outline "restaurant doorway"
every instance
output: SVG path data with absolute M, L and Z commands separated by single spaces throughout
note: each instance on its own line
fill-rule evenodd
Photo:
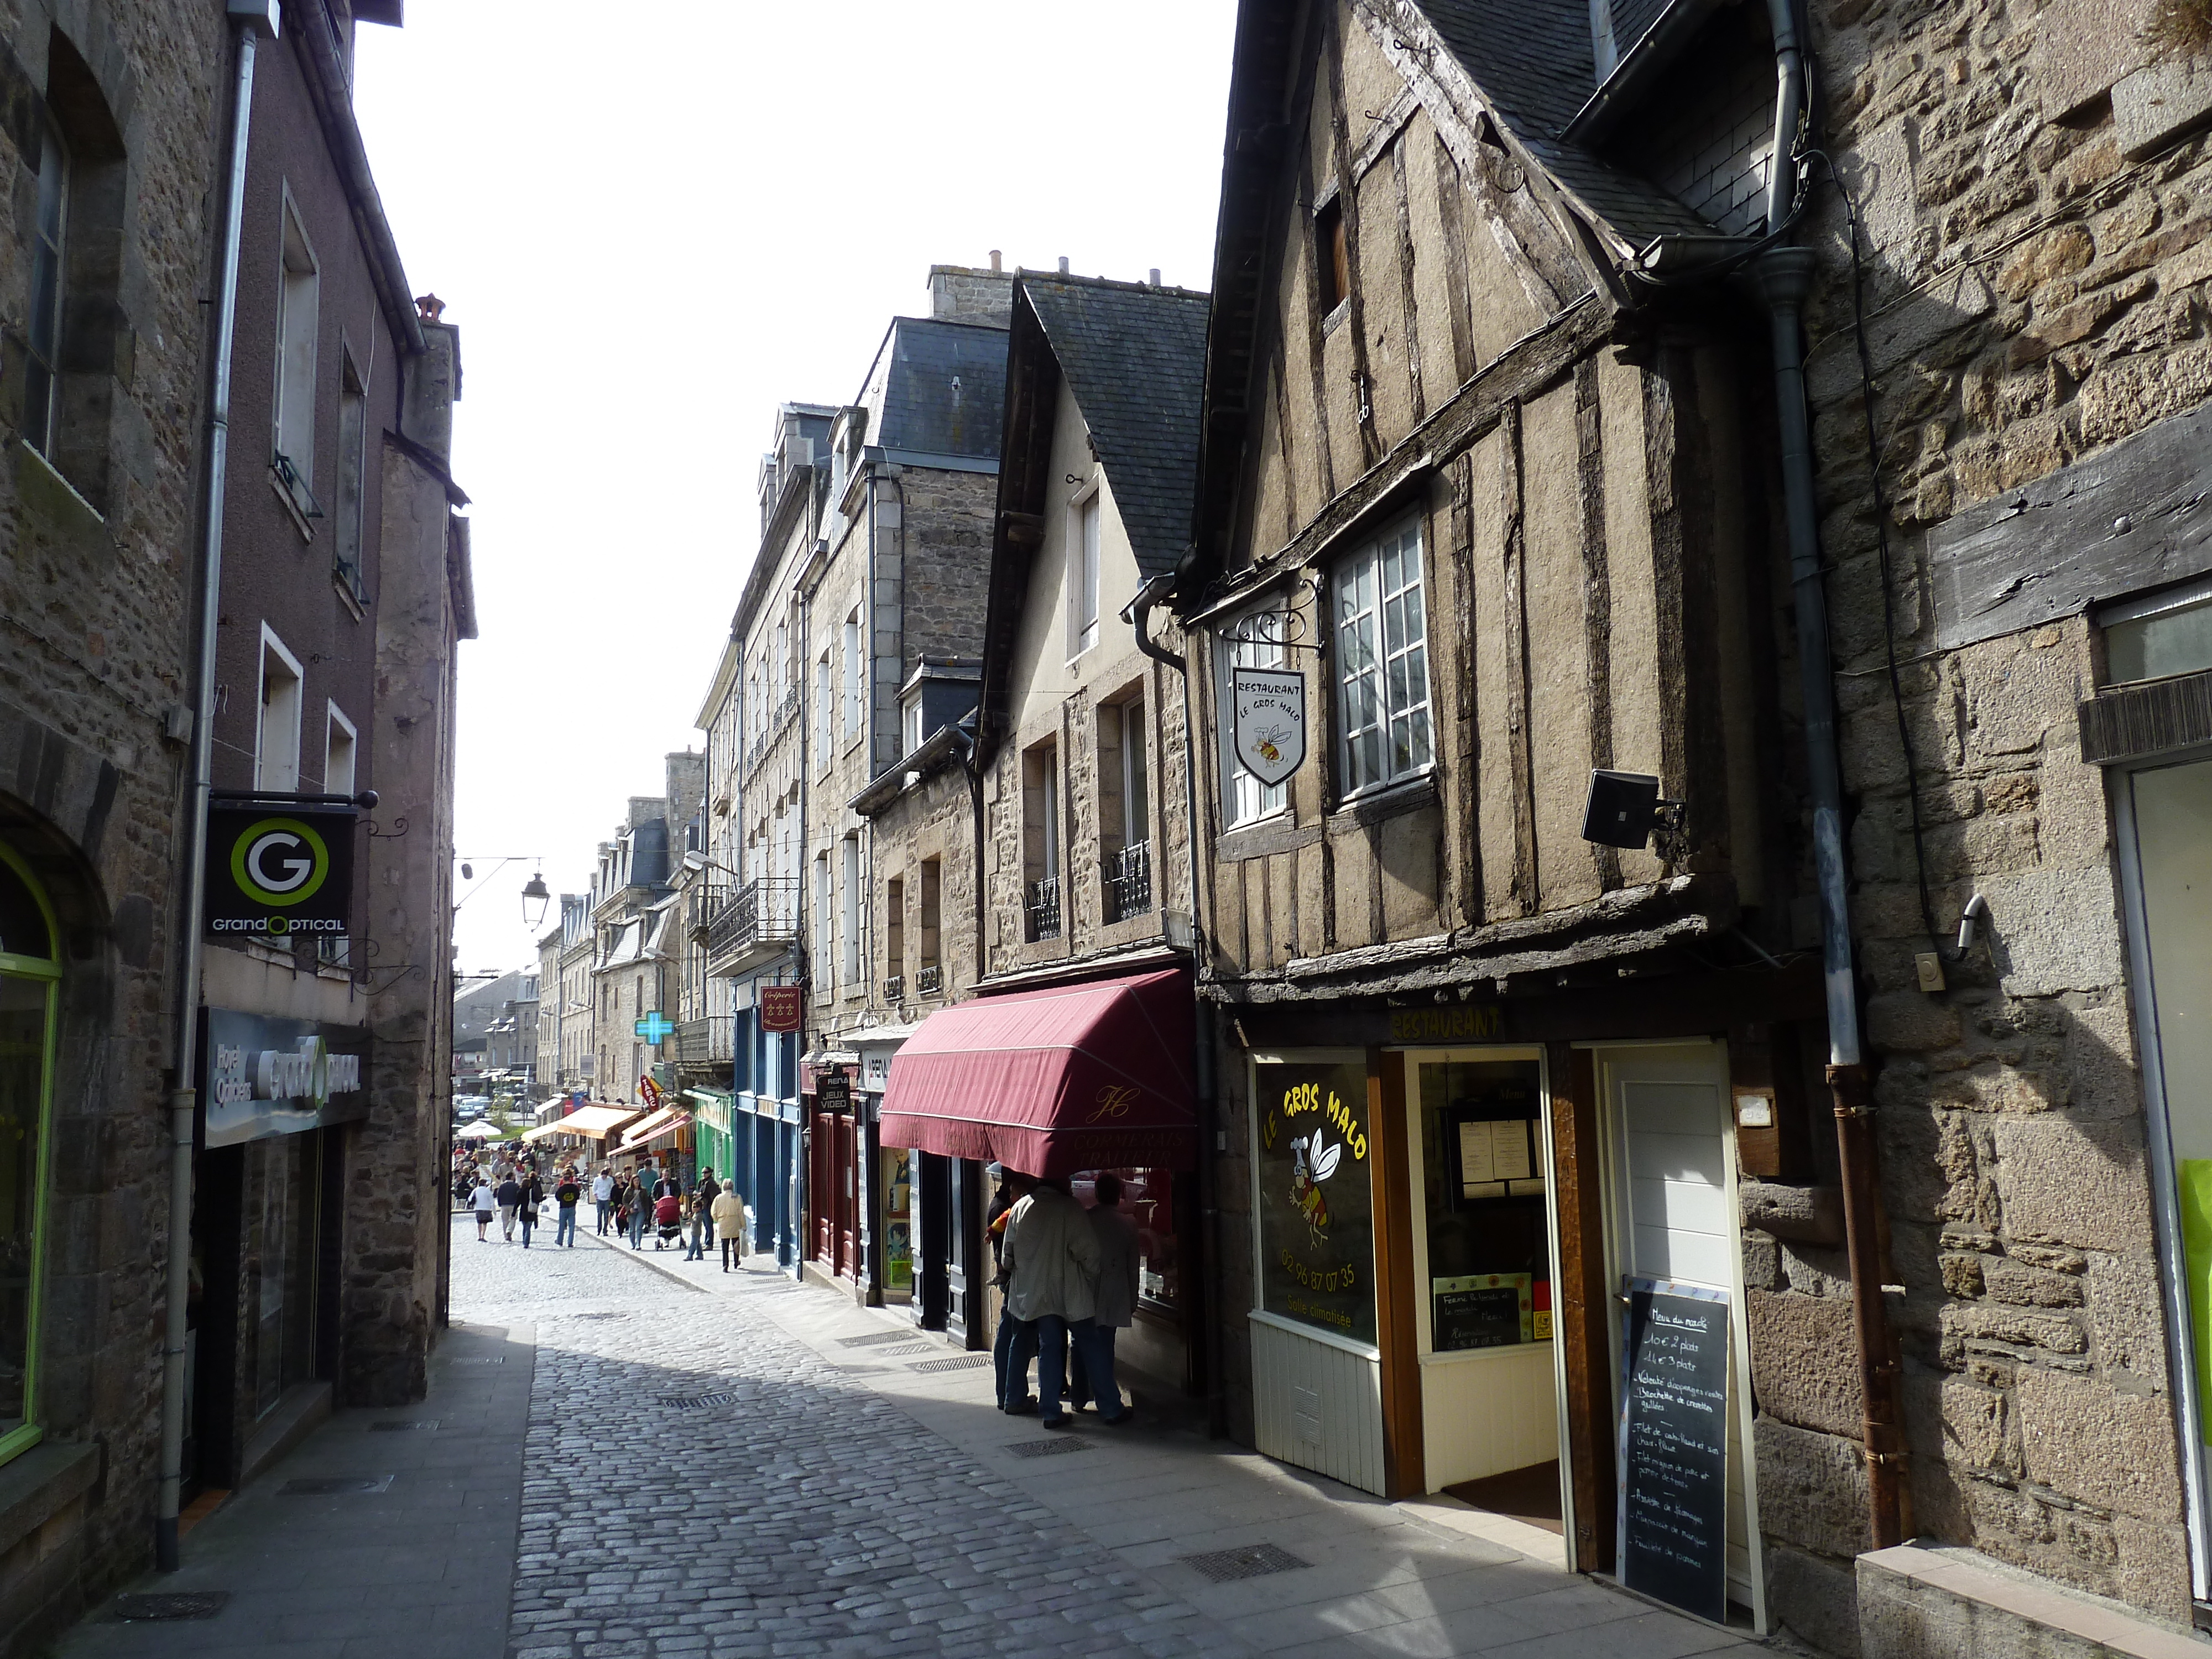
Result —
M 1389 1057 L 1402 1067 L 1410 1241 L 1412 1344 L 1418 1370 L 1424 1486 L 1561 1534 L 1565 1516 L 1559 1451 L 1560 1388 L 1553 1328 L 1557 1224 L 1552 1200 L 1544 1054 L 1540 1048 L 1474 1048 L 1405 1052 Z

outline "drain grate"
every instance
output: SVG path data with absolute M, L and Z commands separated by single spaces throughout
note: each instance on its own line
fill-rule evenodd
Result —
M 844 1347 L 872 1347 L 885 1344 L 909 1342 L 914 1340 L 910 1333 L 896 1331 L 881 1331 L 856 1336 L 837 1339 L 838 1346 Z
M 912 1364 L 908 1370 L 920 1373 L 939 1373 L 978 1369 L 991 1365 L 994 1361 L 989 1354 L 976 1353 L 958 1355 Z
M 232 1592 L 214 1590 L 210 1591 L 125 1595 L 118 1597 L 113 1604 L 114 1617 L 122 1621 L 178 1621 L 210 1620 L 217 1615 L 231 1599 Z
M 930 1353 L 934 1350 L 935 1345 L 926 1341 L 914 1341 L 903 1345 L 884 1347 L 869 1351 L 870 1358 L 896 1358 Z
M 453 1364 L 503 1364 L 505 1361 L 504 1356 L 472 1358 L 463 1357 L 437 1356 L 444 1363 Z
M 334 1495 L 384 1492 L 390 1487 L 393 1476 L 387 1474 L 380 1477 L 346 1476 L 302 1478 L 289 1480 L 277 1488 L 277 1496 Z
M 574 1314 L 572 1317 L 579 1321 L 600 1322 L 628 1319 L 629 1316 L 623 1311 L 600 1311 Z
M 884 1366 L 866 1364 L 829 1364 L 827 1368 L 833 1372 L 847 1375 L 883 1375 L 891 1368 Z
M 1215 1583 L 1229 1582 L 1309 1567 L 1313 1565 L 1270 1543 L 1190 1555 L 1180 1559 Z
M 680 1410 L 697 1410 L 734 1403 L 737 1395 L 728 1393 L 708 1394 L 710 1395 L 669 1396 L 661 1397 L 659 1403 Z
M 424 1419 L 421 1420 L 391 1420 L 372 1423 L 369 1426 L 370 1431 L 394 1432 L 416 1431 L 435 1431 L 439 1425 L 439 1419 Z
M 1092 1443 L 1069 1436 L 1059 1436 L 1048 1438 L 1007 1444 L 1005 1449 L 1012 1455 L 1026 1458 L 1033 1458 L 1086 1451 L 1092 1449 Z

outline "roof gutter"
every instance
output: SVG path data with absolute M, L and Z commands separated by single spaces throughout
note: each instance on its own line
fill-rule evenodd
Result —
M 1626 118 L 1651 80 L 1675 60 L 1698 30 L 1727 0 L 1680 0 L 1644 33 L 1561 133 L 1563 140 L 1586 148 L 1603 143 Z
M 322 5 L 289 0 L 283 9 L 305 33 L 311 100 L 344 183 L 358 231 L 368 252 L 372 281 L 391 324 L 410 356 L 424 353 L 426 343 L 396 243 L 384 210 L 353 109 L 339 44 L 327 12 Z

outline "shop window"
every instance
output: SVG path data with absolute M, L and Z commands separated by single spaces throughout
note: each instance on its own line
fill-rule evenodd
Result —
M 1165 1313 L 1174 1313 L 1182 1304 L 1177 1225 L 1179 1212 L 1175 1201 L 1173 1174 L 1168 1170 L 1151 1167 L 1127 1167 L 1079 1173 L 1071 1182 L 1072 1194 L 1087 1207 L 1096 1206 L 1096 1177 L 1110 1173 L 1120 1180 L 1122 1189 L 1118 1208 L 1134 1223 L 1138 1237 L 1139 1304 Z
M 1261 613 L 1252 613 L 1228 626 L 1214 653 L 1216 723 L 1219 744 L 1224 828 L 1235 828 L 1284 811 L 1287 804 L 1287 782 L 1264 784 L 1249 772 L 1236 753 L 1233 725 L 1233 669 L 1288 667 L 1290 653 L 1275 636 L 1279 625 Z
M 1338 564 L 1332 575 L 1339 726 L 1339 783 L 1344 796 L 1403 780 L 1427 769 L 1432 759 L 1423 596 L 1422 552 L 1419 520 L 1409 520 Z
M 26 869 L 0 846 L 0 1462 L 38 1442 L 39 1287 L 45 1253 L 46 1195 L 58 964 L 52 915 Z
M 319 515 L 313 494 L 316 368 L 319 321 L 319 280 L 317 262 L 288 188 L 283 205 L 271 466 L 293 506 L 306 518 Z
M 255 788 L 287 795 L 298 791 L 301 758 L 303 673 L 300 662 L 264 623 L 259 679 L 258 714 L 255 750 Z
M 1415 1065 L 1422 1175 L 1430 1342 L 1432 1352 L 1511 1346 L 1549 1339 L 1551 1316 L 1546 1172 L 1540 1122 L 1541 1083 L 1539 1063 L 1533 1060 L 1419 1061 Z
M 1253 1072 L 1260 1312 L 1372 1347 L 1376 1343 L 1370 1124 L 1366 1120 L 1367 1079 L 1363 1058 L 1255 1058 Z

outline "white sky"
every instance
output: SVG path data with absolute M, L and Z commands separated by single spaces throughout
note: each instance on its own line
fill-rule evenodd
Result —
M 465 382 L 455 438 L 454 476 L 472 497 L 474 577 L 482 638 L 461 646 L 457 845 L 482 882 L 501 855 L 524 854 L 467 901 L 456 923 L 464 970 L 535 965 L 518 895 L 537 859 L 553 891 L 581 890 L 629 796 L 661 793 L 664 754 L 703 743 L 694 725 L 759 536 L 754 475 L 778 402 L 852 398 L 890 316 L 926 313 L 930 264 L 1018 264 L 1139 280 L 1155 265 L 1169 284 L 1209 286 L 1234 0 L 1129 0 L 1079 7 L 1047 0 L 772 6 L 752 0 L 686 0 L 651 7 L 411 0 L 405 28 L 359 30 L 356 111 L 414 291 L 435 291 L 461 331 Z

